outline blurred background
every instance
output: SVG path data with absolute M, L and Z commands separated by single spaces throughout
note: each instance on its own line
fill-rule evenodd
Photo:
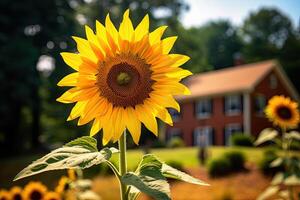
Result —
M 189 55 L 192 59 L 183 67 L 197 73 L 221 69 L 235 65 L 237 54 L 245 64 L 270 59 L 278 59 L 292 82 L 298 91 L 300 90 L 300 1 L 294 0 L 274 0 L 266 1 L 262 0 L 244 1 L 233 0 L 223 1 L 212 0 L 208 1 L 196 0 L 155 0 L 151 1 L 133 0 L 17 0 L 0 0 L 0 7 L 0 143 L 0 187 L 5 187 L 12 184 L 10 180 L 5 180 L 8 174 L 12 175 L 28 164 L 35 155 L 39 155 L 79 136 L 88 134 L 89 126 L 76 127 L 76 121 L 66 122 L 67 117 L 73 105 L 60 104 L 54 100 L 65 90 L 56 86 L 57 82 L 71 71 L 63 61 L 58 53 L 66 51 L 75 51 L 75 44 L 71 39 L 72 35 L 84 37 L 84 25 L 87 24 L 95 29 L 95 19 L 103 22 L 108 11 L 115 24 L 119 24 L 123 13 L 128 7 L 131 11 L 131 17 L 135 26 L 148 13 L 150 17 L 150 30 L 154 30 L 158 26 L 164 24 L 168 25 L 166 36 L 175 35 L 179 36 L 174 48 L 173 52 Z M 194 156 L 191 167 L 197 166 L 197 150 L 189 148 Z M 142 138 L 142 145 L 147 146 L 147 138 Z M 8 171 L 16 163 L 16 170 Z M 216 149 L 215 153 L 219 154 L 220 149 Z

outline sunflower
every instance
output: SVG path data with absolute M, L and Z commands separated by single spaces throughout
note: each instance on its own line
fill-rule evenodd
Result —
M 15 186 L 11 188 L 10 191 L 11 199 L 14 200 L 20 200 L 24 199 L 22 197 L 22 188 L 17 186 Z
M 22 196 L 24 200 L 42 200 L 44 196 L 47 191 L 47 190 L 46 186 L 39 182 L 29 182 L 24 188 L 23 193 L 22 191 Z
M 58 193 L 54 192 L 50 191 L 52 192 L 47 192 L 44 197 L 43 200 L 61 200 L 61 197 Z
M 69 180 L 66 176 L 62 176 L 58 182 L 58 184 L 55 189 L 55 192 L 59 194 L 63 194 L 67 189 L 68 191 L 69 185 Z
M 174 108 L 180 112 L 179 104 L 174 100 L 174 95 L 186 95 L 190 94 L 189 89 L 179 82 L 182 79 L 192 74 L 190 72 L 179 67 L 190 59 L 188 56 L 177 54 L 168 54 L 178 37 L 173 37 L 161 38 L 167 27 L 162 26 L 149 33 L 149 15 L 145 16 L 135 29 L 129 17 L 129 9 L 124 14 L 118 31 L 111 21 L 109 14 L 106 17 L 105 26 L 96 20 L 96 32 L 87 26 L 85 26 L 86 35 L 87 39 L 77 37 L 73 37 L 77 45 L 79 53 L 61 53 L 65 63 L 76 71 L 63 78 L 58 84 L 58 86 L 68 86 L 72 87 L 56 100 L 63 103 L 76 103 L 67 120 L 72 120 L 79 117 L 78 125 L 82 125 L 92 121 L 93 122 L 90 132 L 91 137 L 103 129 L 103 143 L 104 145 L 111 141 L 116 142 L 120 137 L 125 129 L 129 130 L 135 143 L 138 144 L 141 132 L 141 122 L 148 129 L 157 136 L 158 132 L 156 117 L 170 125 L 173 123 L 167 108 Z
M 68 177 L 71 181 L 75 181 L 77 178 L 77 173 L 75 169 L 69 169 L 67 170 L 68 176 Z
M 299 118 L 298 104 L 290 99 L 290 98 L 282 96 L 273 96 L 269 101 L 267 106 L 265 110 L 266 115 L 269 120 L 273 122 L 274 125 L 278 125 L 280 127 L 284 129 L 292 128 L 296 128 L 298 125 L 300 117 Z
M 11 198 L 11 197 L 10 193 L 6 190 L 0 190 L 0 200 L 10 200 Z

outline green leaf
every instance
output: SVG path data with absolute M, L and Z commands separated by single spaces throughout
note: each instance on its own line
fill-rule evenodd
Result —
M 268 199 L 274 195 L 279 192 L 280 188 L 279 186 L 271 186 L 267 188 L 257 199 L 258 200 L 264 200 Z
M 129 195 L 128 196 L 129 200 L 136 200 L 141 193 L 136 187 L 132 186 L 130 186 L 129 191 Z
M 300 133 L 296 131 L 292 131 L 290 132 L 285 134 L 285 136 L 287 139 L 291 139 L 300 140 Z
M 78 138 L 64 145 L 64 146 L 71 147 L 76 146 L 80 146 L 91 151 L 96 151 L 94 152 L 98 151 L 97 146 L 97 140 L 95 138 L 88 136 L 84 136 L 79 138 Z
M 275 130 L 270 128 L 265 128 L 267 129 L 262 130 L 258 138 L 255 142 L 254 144 L 257 146 L 264 143 L 268 141 L 273 141 L 271 140 L 275 139 L 278 134 L 279 133 Z
M 189 175 L 174 168 L 166 164 L 163 164 L 161 170 L 163 175 L 168 178 L 171 178 L 183 181 L 194 184 L 206 186 L 209 186 L 209 184 L 205 182 L 195 178 Z
M 285 174 L 280 172 L 276 174 L 273 178 L 271 182 L 271 185 L 279 185 L 283 182 L 285 177 L 284 175 Z
M 279 157 L 277 158 L 270 163 L 270 167 L 276 167 L 280 166 L 283 162 L 283 158 Z
M 35 161 L 27 167 L 20 172 L 14 179 L 15 180 L 30 176 L 47 171 L 54 170 L 74 168 L 79 168 L 84 169 L 107 161 L 111 157 L 112 153 L 118 152 L 115 148 L 105 148 L 98 152 L 96 146 L 97 145 L 96 140 L 90 137 L 82 137 L 64 145 L 64 146 L 53 151 L 41 158 Z

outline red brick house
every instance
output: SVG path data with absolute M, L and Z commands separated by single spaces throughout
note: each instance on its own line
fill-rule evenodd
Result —
M 194 75 L 186 80 L 186 84 L 193 93 L 189 96 L 180 96 L 177 98 L 181 106 L 181 112 L 179 115 L 176 111 L 170 110 L 174 121 L 174 126 L 166 126 L 166 132 L 165 139 L 168 140 L 173 137 L 181 137 L 188 146 L 204 144 L 205 145 L 229 145 L 229 139 L 231 135 L 237 132 L 257 136 L 261 130 L 272 125 L 265 117 L 263 111 L 268 99 L 275 95 L 282 95 L 289 96 L 293 99 L 299 101 L 299 96 L 289 79 L 276 60 L 271 60 L 262 62 L 237 66 L 220 70 Z

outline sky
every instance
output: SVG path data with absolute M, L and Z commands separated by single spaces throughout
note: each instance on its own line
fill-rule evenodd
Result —
M 226 19 L 230 20 L 234 25 L 240 25 L 249 14 L 250 12 L 255 11 L 262 7 L 274 7 L 278 8 L 286 15 L 291 19 L 294 26 L 299 26 L 300 16 L 300 0 L 183 0 L 190 5 L 190 10 L 184 13 L 181 18 L 181 21 L 185 27 L 198 26 L 202 25 L 206 23 L 211 20 Z

